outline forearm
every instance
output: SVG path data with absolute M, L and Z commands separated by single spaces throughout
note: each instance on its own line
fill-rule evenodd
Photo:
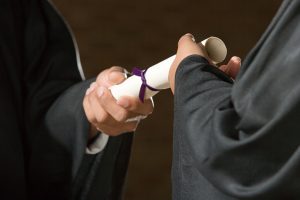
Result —
M 292 180 L 296 183 L 299 173 L 292 168 L 299 165 L 300 161 L 297 156 L 299 153 L 297 149 L 299 145 L 296 138 L 298 138 L 296 118 L 297 114 L 292 111 L 299 109 L 293 98 L 286 98 L 288 102 L 280 102 L 276 99 L 281 97 L 274 94 L 271 100 L 269 93 L 277 91 L 281 96 L 280 87 L 274 87 L 278 83 L 270 84 L 270 76 L 260 77 L 250 77 L 257 82 L 250 82 L 246 85 L 236 81 L 234 88 L 218 71 L 204 63 L 196 57 L 190 57 L 182 62 L 176 74 L 174 126 L 174 135 L 180 138 L 178 143 L 173 145 L 180 145 L 181 140 L 187 141 L 188 147 L 191 151 L 194 165 L 204 177 L 223 193 L 239 199 L 270 199 L 287 194 L 299 195 L 296 184 L 287 188 L 284 184 L 286 180 Z M 241 98 L 248 101 L 246 113 L 239 113 L 241 106 Z M 293 81 L 289 81 L 289 88 L 298 88 Z M 285 80 L 286 76 L 280 76 L 278 71 L 276 78 Z M 266 115 L 275 110 L 279 111 L 273 115 Z M 247 97 L 240 95 L 251 92 Z M 260 92 L 259 96 L 254 94 Z M 283 107 L 290 109 L 279 109 Z M 231 96 L 234 91 L 235 96 Z M 249 106 L 254 108 L 249 110 Z M 269 109 L 272 104 L 272 109 Z

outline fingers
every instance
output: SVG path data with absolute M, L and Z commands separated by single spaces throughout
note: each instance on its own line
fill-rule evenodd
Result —
M 97 95 L 98 101 L 103 109 L 107 111 L 116 121 L 121 122 L 125 122 L 126 120 L 129 116 L 129 112 L 122 107 L 116 103 L 116 101 L 107 88 L 100 86 L 101 87 L 97 88 Z
M 152 113 L 154 108 L 154 104 L 152 99 L 146 99 L 143 104 L 138 98 L 129 97 L 123 96 L 125 97 L 121 97 L 116 103 L 125 109 L 134 113 L 142 115 L 148 115 Z
M 241 59 L 239 57 L 235 56 L 231 58 L 227 64 L 228 65 L 221 65 L 219 69 L 221 70 L 229 76 L 233 78 L 234 79 L 235 79 L 240 69 L 241 65 Z
M 113 102 L 108 102 L 111 101 L 110 97 L 105 96 L 105 93 L 110 91 L 104 91 L 103 95 L 99 98 L 97 92 L 99 92 L 96 87 L 95 89 L 89 92 L 85 97 L 83 103 L 84 109 L 88 119 L 94 127 L 95 127 L 100 131 L 112 136 L 118 135 L 122 133 L 135 131 L 139 122 L 137 121 L 133 121 L 127 122 L 125 119 L 135 117 L 138 115 L 125 110 L 124 111 L 123 116 L 127 117 L 122 117 L 117 113 L 112 113 L 116 111 L 111 109 L 111 105 L 113 105 Z M 113 98 L 116 106 L 121 107 L 119 106 Z M 105 107 L 102 105 L 106 104 L 109 106 Z M 92 87 L 93 83 L 91 86 Z
M 96 128 L 100 131 L 108 135 L 113 136 L 117 136 L 123 133 L 132 132 L 134 132 L 136 129 L 138 125 L 138 122 L 131 122 L 129 123 L 123 123 L 122 125 L 118 124 L 118 126 L 112 126 L 104 124 L 101 124 Z
M 90 93 L 92 94 L 88 96 L 88 100 L 91 110 L 92 108 L 93 113 L 93 117 L 95 117 L 90 120 L 95 126 L 98 126 L 99 123 L 105 123 L 109 125 L 112 125 L 113 123 L 113 121 L 111 117 L 102 107 L 98 100 L 96 93 L 96 91 L 93 91 L 93 93 Z
M 122 133 L 135 131 L 137 127 L 140 120 L 145 118 L 152 113 L 153 109 L 153 104 L 152 99 L 147 100 L 143 103 L 137 98 L 127 97 L 123 97 L 118 101 L 114 98 L 108 88 L 112 85 L 118 84 L 125 80 L 126 71 L 122 68 L 118 67 L 112 67 L 100 73 L 97 78 L 96 82 L 91 84 L 89 89 L 87 89 L 85 99 L 84 97 L 83 105 L 88 121 L 96 128 L 109 135 L 113 136 L 122 134 Z

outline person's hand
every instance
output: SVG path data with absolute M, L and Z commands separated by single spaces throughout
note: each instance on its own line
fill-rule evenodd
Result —
M 231 57 L 231 58 L 226 65 L 222 65 L 218 68 L 221 70 L 233 79 L 235 79 L 237 75 L 239 72 L 241 65 L 241 59 L 239 57 L 235 56 Z
M 192 55 L 196 54 L 201 56 L 204 57 L 209 60 L 204 47 L 201 43 L 199 44 L 197 44 L 193 35 L 188 33 L 181 37 L 178 42 L 178 47 L 175 59 L 171 66 L 169 73 L 169 79 L 170 87 L 173 93 L 174 93 L 175 85 L 175 76 L 178 66 L 183 59 L 191 55 Z
M 138 98 L 128 97 L 121 97 L 117 102 L 114 98 L 108 88 L 113 85 L 118 84 L 124 81 L 126 76 L 123 68 L 119 67 L 112 67 L 105 70 L 98 75 L 96 82 L 92 83 L 90 87 L 87 91 L 85 97 L 83 101 L 83 105 L 86 115 L 88 119 L 91 124 L 91 129 L 90 138 L 94 136 L 98 130 L 102 132 L 111 136 L 116 136 L 126 132 L 131 132 L 136 129 L 140 119 L 147 117 L 148 115 L 152 113 L 154 105 L 152 99 L 145 100 L 143 104 Z
M 170 69 L 169 74 L 169 79 L 170 87 L 173 93 L 174 93 L 175 87 L 175 76 L 178 66 L 183 59 L 189 56 L 194 54 L 199 55 L 205 58 L 213 65 L 206 52 L 204 47 L 201 43 L 199 44 L 196 43 L 194 38 L 193 35 L 188 33 L 181 37 L 178 43 L 178 47 L 176 57 Z M 234 79 L 238 73 L 240 68 L 241 63 L 241 59 L 235 56 L 230 59 L 230 60 L 227 65 L 223 65 L 218 68 Z

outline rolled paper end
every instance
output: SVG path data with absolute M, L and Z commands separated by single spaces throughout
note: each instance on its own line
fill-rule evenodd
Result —
M 225 44 L 220 38 L 214 37 L 210 37 L 205 40 L 201 42 L 205 47 L 206 50 L 209 57 L 215 65 L 223 61 L 226 57 L 227 53 L 227 49 Z

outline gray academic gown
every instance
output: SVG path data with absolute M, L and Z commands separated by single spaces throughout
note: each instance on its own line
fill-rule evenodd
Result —
M 283 200 L 300 199 L 300 43 L 300 0 L 285 0 L 270 25 L 257 44 L 247 57 L 234 84 L 224 73 L 210 65 L 204 58 L 194 55 L 187 58 L 182 61 L 176 74 L 174 129 L 174 149 L 172 179 L 173 183 L 173 200 L 221 200 L 246 199 L 261 200 L 278 199 Z
M 82 81 L 83 76 L 75 46 L 70 33 L 65 23 L 60 16 L 47 0 L 0 0 L 0 7 L 0 129 L 0 200 L 31 200 L 104 199 L 120 199 L 129 157 L 132 135 L 126 134 L 118 137 L 110 138 L 104 151 L 95 155 L 85 155 L 89 128 L 89 124 L 83 110 L 82 103 L 85 92 L 92 80 Z

